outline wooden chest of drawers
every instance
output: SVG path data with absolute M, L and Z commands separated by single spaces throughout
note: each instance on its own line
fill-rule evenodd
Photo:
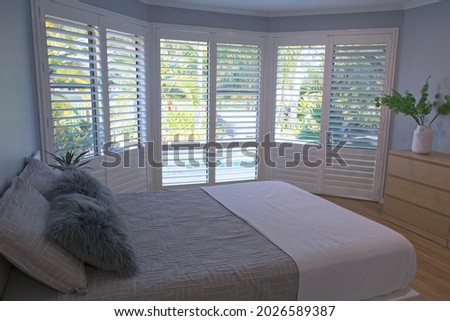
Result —
M 391 151 L 389 155 L 383 216 L 390 221 L 450 248 L 450 154 L 434 153 L 427 155 L 414 154 L 410 151 Z

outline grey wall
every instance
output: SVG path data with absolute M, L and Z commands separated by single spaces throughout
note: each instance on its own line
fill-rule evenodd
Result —
M 186 9 L 147 5 L 137 0 L 80 0 L 81 2 L 142 20 L 151 22 L 190 25 L 206 27 L 228 28 L 252 31 L 269 32 L 277 32 L 300 31 L 346 29 L 363 28 L 401 27 L 403 20 L 403 11 L 325 15 L 293 17 L 263 17 L 232 14 L 217 13 Z
M 404 13 L 403 11 L 392 11 L 390 12 L 353 13 L 351 14 L 319 15 L 302 16 L 298 17 L 273 17 L 269 19 L 269 32 L 275 32 L 304 31 L 333 30 L 360 29 L 369 28 L 383 28 L 400 27 L 402 26 Z
M 9 184 L 11 177 L 19 172 L 24 165 L 25 156 L 29 155 L 38 149 L 39 143 L 37 127 L 37 117 L 35 93 L 36 91 L 33 59 L 33 50 L 31 32 L 31 22 L 29 0 L 1 0 L 0 5 L 0 121 L 0 196 Z
M 264 17 L 250 16 L 231 14 L 217 13 L 194 10 L 148 5 L 143 3 L 138 0 L 79 0 L 82 2 L 125 15 L 142 20 L 150 22 L 198 26 L 204 27 L 225 28 L 239 29 L 243 30 L 267 32 L 269 23 L 268 19 Z
M 408 90 L 418 96 L 419 92 L 427 77 L 431 75 L 430 84 L 430 97 L 433 98 L 436 92 L 450 94 L 450 0 L 444 0 L 439 3 L 406 11 L 404 21 L 402 37 L 399 45 L 400 49 L 397 70 L 397 89 L 401 92 Z M 391 149 L 411 149 L 412 134 L 416 126 L 412 118 L 399 115 L 394 118 L 391 134 Z M 445 116 L 437 120 L 433 125 L 433 150 L 450 153 L 450 116 Z

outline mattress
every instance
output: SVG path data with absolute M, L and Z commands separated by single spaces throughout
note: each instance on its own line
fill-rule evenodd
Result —
M 4 296 L 6 300 L 33 300 L 37 299 L 60 300 L 363 300 L 381 296 L 407 288 L 415 273 L 416 263 L 414 248 L 403 236 L 381 225 L 286 183 L 278 182 L 255 182 L 151 193 L 118 194 L 118 199 L 137 251 L 140 269 L 136 276 L 127 279 L 87 266 L 88 286 L 86 294 L 61 294 L 18 272 L 13 272 Z

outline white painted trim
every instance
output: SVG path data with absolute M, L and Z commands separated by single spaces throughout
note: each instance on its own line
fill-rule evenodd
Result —
M 148 64 L 145 69 L 146 77 L 146 122 L 147 142 L 156 142 L 158 139 L 158 133 L 156 129 L 158 128 L 158 120 L 151 116 L 151 110 L 160 110 L 156 108 L 158 101 L 156 94 L 156 89 L 154 85 L 158 82 L 156 78 L 156 73 L 151 69 L 157 66 L 156 57 L 158 48 L 153 45 L 155 37 L 155 29 L 151 26 L 147 26 L 145 30 L 145 59 L 146 65 Z M 158 175 L 157 168 L 146 166 L 147 170 L 147 187 L 149 191 L 156 191 L 155 187 L 161 185 L 158 180 Z M 147 146 L 145 146 L 146 153 L 145 160 L 147 165 L 149 161 L 149 156 L 153 158 L 153 151 L 149 151 Z
M 325 50 L 325 60 L 323 81 L 322 110 L 320 125 L 320 143 L 323 148 L 318 153 L 319 159 L 326 160 L 326 147 L 328 146 L 327 135 L 330 117 L 330 111 L 331 89 L 332 85 L 333 55 L 336 35 L 331 35 L 326 37 Z M 323 163 L 318 169 L 318 176 L 317 178 L 318 190 L 321 194 L 325 193 L 326 187 L 325 182 L 326 168 L 325 164 Z
M 391 110 L 387 108 L 383 108 L 381 113 L 382 121 L 380 131 L 382 134 L 379 138 L 379 140 L 383 146 L 383 150 L 379 151 L 377 162 L 379 162 L 380 166 L 377 170 L 379 171 L 377 176 L 379 189 L 376 201 L 380 202 L 384 202 L 384 194 L 389 146 L 390 140 L 389 142 L 392 119 L 392 114 Z M 389 50 L 390 55 L 387 59 L 387 66 L 385 73 L 384 94 L 391 94 L 392 89 L 394 86 L 395 78 L 396 62 L 398 46 L 399 30 L 397 29 L 392 31 L 391 36 L 391 43 L 390 41 L 391 50 Z
M 207 116 L 207 123 L 209 124 L 207 141 L 210 142 L 215 141 L 216 135 L 216 129 L 217 121 L 216 123 L 217 113 L 217 49 L 217 43 L 218 41 L 215 34 L 211 34 L 209 42 L 209 60 L 210 74 L 208 98 L 209 100 L 209 108 Z M 216 178 L 216 166 L 207 166 L 208 170 L 208 185 L 214 185 Z M 217 156 L 214 157 L 214 162 L 218 161 L 217 160 Z M 206 151 L 206 155 L 209 156 L 207 149 Z M 207 158 L 208 162 L 210 159 L 208 156 Z
M 41 13 L 41 0 L 30 0 L 32 21 L 33 42 L 35 62 L 38 108 L 38 116 L 40 128 L 39 128 L 41 143 L 41 149 L 49 152 L 53 152 L 53 144 L 49 144 L 50 139 L 49 120 L 48 108 L 45 108 L 49 99 L 48 95 L 49 91 L 48 86 L 48 82 L 45 76 L 45 70 L 49 70 L 46 61 L 45 56 L 46 58 L 45 49 L 42 45 L 44 42 L 43 37 L 45 37 L 45 31 L 44 18 Z M 48 154 L 43 152 L 41 156 L 44 161 L 48 160 Z
M 272 89 L 274 85 L 274 78 L 269 76 L 274 72 L 273 46 L 270 43 L 268 35 L 264 40 L 261 50 L 261 60 L 262 64 L 261 75 L 260 105 L 259 126 L 259 148 L 258 153 L 259 157 L 258 172 L 257 180 L 270 180 L 271 171 L 266 165 L 264 161 L 264 151 L 262 148 L 262 143 L 266 134 L 272 134 L 272 124 L 274 123 L 273 116 L 271 111 L 273 106 L 272 98 L 274 93 Z
M 102 91 L 101 98 L 102 102 L 103 118 L 104 134 L 104 138 L 105 142 L 111 142 L 110 127 L 110 107 L 109 78 L 108 65 L 107 38 L 106 31 L 107 29 L 104 16 L 100 16 L 99 30 L 100 48 L 100 54 L 101 56 L 100 61 L 102 73 L 101 72 L 102 80 Z M 109 171 L 106 171 L 108 175 Z M 97 146 L 100 148 L 102 146 Z

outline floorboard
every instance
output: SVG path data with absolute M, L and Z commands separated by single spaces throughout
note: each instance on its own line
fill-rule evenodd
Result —
M 450 250 L 442 246 L 419 235 L 387 221 L 382 218 L 383 205 L 376 202 L 365 201 L 326 196 L 322 197 L 341 206 L 349 209 L 372 220 L 376 221 L 393 229 L 400 233 L 410 240 L 416 250 L 417 262 L 417 273 L 410 286 L 420 293 L 422 300 L 450 300 Z

